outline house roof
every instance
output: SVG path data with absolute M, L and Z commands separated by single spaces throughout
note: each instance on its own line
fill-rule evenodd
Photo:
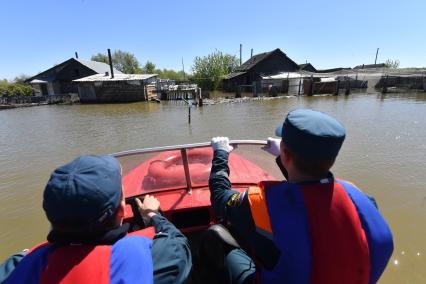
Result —
M 316 70 L 316 68 L 310 63 L 304 63 L 306 64 L 301 64 L 297 65 L 299 66 L 299 69 L 304 70 L 306 70 L 306 68 L 310 67 L 314 70 Z
M 365 64 L 356 66 L 352 69 L 363 69 L 376 68 L 380 68 L 387 67 L 385 63 L 380 63 L 378 64 Z
M 76 61 L 81 64 L 99 74 L 103 74 L 106 72 L 110 72 L 110 66 L 106 63 L 87 60 L 78 59 L 74 58 L 71 58 L 67 60 L 48 69 L 42 72 L 38 73 L 38 74 L 27 79 L 26 81 L 29 82 L 33 81 L 35 79 L 39 79 L 44 78 L 41 80 L 45 80 L 46 77 L 49 77 L 52 82 L 54 79 L 54 75 L 48 73 L 54 71 L 58 72 L 65 68 L 67 66 L 74 61 Z M 114 68 L 114 74 L 123 74 L 120 71 Z
M 331 73 L 344 70 L 349 70 L 352 68 L 346 67 L 339 67 L 337 68 L 327 69 L 317 70 L 316 73 Z
M 95 61 L 78 59 L 72 58 L 72 59 L 76 60 L 90 69 L 99 74 L 105 74 L 105 72 L 110 72 L 110 68 L 109 64 L 104 63 Z M 114 68 L 114 74 L 122 74 L 122 72 Z
M 272 79 L 272 80 L 276 79 L 280 80 L 289 78 L 290 79 L 300 78 L 306 76 L 310 75 L 309 74 L 305 72 L 306 73 L 298 72 L 284 72 L 276 74 L 267 76 L 261 76 L 263 80 L 264 79 Z
M 158 76 L 158 74 L 124 74 L 120 73 L 118 74 L 114 74 L 114 79 L 113 77 L 112 79 L 110 75 L 101 74 L 97 74 L 89 76 L 75 80 L 72 81 L 74 82 L 96 82 L 117 81 L 143 81 L 148 79 L 154 77 Z
M 223 78 L 225 79 L 229 79 L 237 77 L 241 75 L 246 74 L 246 72 L 234 72 L 229 74 L 228 74 Z
M 258 54 L 255 55 L 251 58 L 245 62 L 234 71 L 239 72 L 244 72 L 248 71 L 258 64 L 259 63 L 266 59 L 271 55 L 274 53 L 278 52 L 283 54 L 285 56 L 292 62 L 297 66 L 297 65 L 294 61 L 287 57 L 285 53 L 284 53 L 278 48 L 276 49 L 271 51 Z

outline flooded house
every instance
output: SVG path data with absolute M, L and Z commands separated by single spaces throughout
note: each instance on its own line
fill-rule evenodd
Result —
M 224 91 L 232 92 L 238 90 L 238 88 L 247 88 L 249 92 L 254 85 L 257 89 L 256 92 L 261 92 L 261 84 L 262 76 L 277 74 L 283 72 L 295 72 L 299 70 L 299 66 L 283 52 L 278 48 L 272 51 L 255 55 L 240 66 L 232 73 L 227 75 L 222 82 Z
M 157 79 L 158 74 L 125 74 L 119 73 L 110 75 L 107 71 L 103 74 L 97 74 L 82 78 L 72 81 L 77 85 L 80 103 L 113 103 L 128 102 L 144 101 L 157 97 L 155 84 Z
M 85 60 L 75 58 L 71 58 L 26 80 L 29 83 L 43 96 L 52 95 L 77 94 L 78 90 L 77 85 L 73 84 L 73 80 L 97 74 L 104 74 L 110 70 L 110 65 L 100 62 Z M 113 70 L 117 75 L 122 73 L 117 70 Z

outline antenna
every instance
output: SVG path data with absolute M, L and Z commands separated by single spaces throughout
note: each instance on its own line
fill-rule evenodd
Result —
M 240 44 L 240 67 L 242 64 L 242 44 Z
M 183 72 L 184 80 L 186 79 L 184 65 L 183 56 L 182 59 L 182 68 Z

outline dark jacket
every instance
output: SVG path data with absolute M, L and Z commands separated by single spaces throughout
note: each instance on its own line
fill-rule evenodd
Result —
M 211 194 L 211 202 L 216 214 L 229 222 L 236 231 L 238 235 L 243 236 L 244 241 L 246 241 L 249 247 L 255 254 L 257 258 L 266 269 L 270 270 L 274 268 L 280 257 L 280 252 L 272 240 L 259 233 L 256 229 L 255 223 L 252 216 L 247 192 L 242 193 L 231 189 L 231 184 L 229 180 L 229 176 L 230 172 L 228 164 L 229 153 L 222 150 L 215 150 L 214 155 L 209 183 Z M 373 203 L 377 208 L 374 198 L 367 196 Z M 330 178 L 333 178 L 332 174 L 330 172 Z
M 154 283 L 184 283 L 188 277 L 191 269 L 192 263 L 191 254 L 187 238 L 172 224 L 166 219 L 160 215 L 152 216 L 151 224 L 156 229 L 151 251 L 153 265 L 154 279 Z M 25 250 L 8 258 L 4 263 L 0 265 L 0 283 L 3 283 L 13 271 L 25 254 Z M 126 235 L 129 226 L 124 225 L 121 227 L 111 231 L 99 238 L 90 240 L 90 243 L 107 244 L 113 243 Z M 49 239 L 55 239 L 59 241 L 60 236 L 49 234 Z

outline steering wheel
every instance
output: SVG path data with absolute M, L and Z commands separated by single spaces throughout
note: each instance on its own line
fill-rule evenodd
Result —
M 148 226 L 140 214 L 138 206 L 136 202 L 136 198 L 138 198 L 143 202 L 145 195 L 141 195 L 139 196 L 135 196 L 128 198 L 126 198 L 125 202 L 130 205 L 132 209 L 133 217 L 132 221 L 130 223 L 130 231 L 134 231 L 142 229 L 149 227 Z M 164 216 L 163 212 L 161 208 L 157 211 L 160 215 Z
M 132 209 L 133 217 L 132 221 L 130 223 L 130 230 L 133 231 L 134 231 L 146 228 L 148 226 L 147 225 L 143 219 L 139 211 L 138 206 L 136 202 L 136 198 L 139 198 L 143 203 L 144 196 L 139 196 L 137 197 L 132 197 L 128 199 L 126 199 L 126 204 L 128 204 L 130 205 Z

